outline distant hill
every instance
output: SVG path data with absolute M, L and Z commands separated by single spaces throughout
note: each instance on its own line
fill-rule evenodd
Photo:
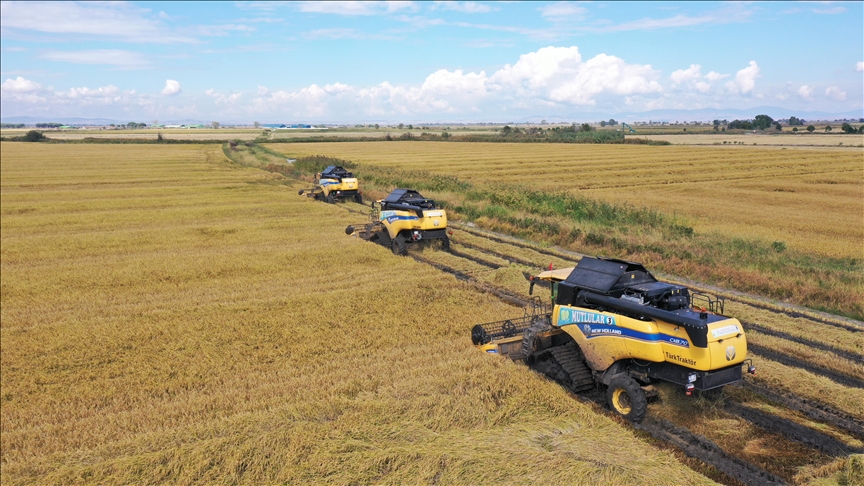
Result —
M 0 122 L 5 123 L 23 123 L 27 125 L 33 125 L 37 123 L 50 122 L 61 123 L 71 125 L 98 125 L 123 124 L 131 122 L 151 124 L 153 120 L 145 119 L 126 119 L 122 120 L 102 118 L 61 117 L 25 116 L 0 117 Z M 210 124 L 210 121 L 205 121 L 189 119 L 181 120 L 160 120 L 159 124 Z

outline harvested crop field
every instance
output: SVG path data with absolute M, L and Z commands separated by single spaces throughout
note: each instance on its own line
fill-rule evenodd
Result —
M 394 256 L 386 249 L 343 236 L 343 227 L 358 217 L 340 208 L 297 198 L 299 184 L 276 175 L 231 164 L 218 146 L 54 145 L 3 142 L 0 162 L 2 217 L 0 352 L 2 484 L 281 483 L 378 483 L 709 484 L 709 479 L 681 464 L 677 453 L 645 443 L 632 428 L 569 396 L 562 388 L 522 366 L 478 354 L 467 337 L 471 325 L 520 311 L 426 264 Z
M 51 130 L 43 132 L 48 138 L 56 140 L 81 140 L 89 138 L 100 139 L 145 140 L 156 140 L 159 135 L 168 140 L 198 140 L 202 141 L 209 140 L 252 140 L 262 135 L 263 130 L 259 129 L 160 129 L 132 130 L 113 130 L 79 129 L 67 131 L 55 131 Z M 3 136 L 19 136 L 25 134 L 26 130 L 4 130 Z
M 854 151 L 864 146 L 864 136 L 859 135 L 812 133 L 807 133 L 803 132 L 796 134 L 786 133 L 782 134 L 726 133 L 704 133 L 627 135 L 627 138 L 643 138 L 656 141 L 665 141 L 675 145 L 721 145 L 734 148 L 752 148 L 754 144 L 761 148 L 770 147 L 805 149 L 816 147 L 823 149 Z
M 797 250 L 841 258 L 861 258 L 864 231 L 864 155 L 860 149 L 844 151 L 749 149 L 706 147 L 507 143 L 342 142 L 274 145 L 270 147 L 290 156 L 327 155 L 370 166 L 428 172 L 435 175 L 453 176 L 477 185 L 494 184 L 517 184 L 544 191 L 563 191 L 611 202 L 642 206 L 682 217 L 697 231 L 718 233 L 735 237 L 777 241 Z

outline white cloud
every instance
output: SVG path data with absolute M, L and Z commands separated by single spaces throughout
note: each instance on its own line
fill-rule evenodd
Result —
M 832 86 L 827 88 L 825 92 L 825 96 L 835 101 L 845 101 L 846 99 L 847 93 L 836 86 Z
M 68 93 L 69 98 L 115 98 L 120 92 L 119 88 L 110 84 L 107 87 L 102 87 L 95 89 L 90 89 L 86 87 L 78 88 L 71 88 Z
M 174 96 L 182 92 L 182 90 L 179 82 L 175 80 L 170 80 L 166 80 L 165 86 L 161 92 L 162 96 Z
M 378 1 L 374 2 L 358 1 L 329 1 L 325 2 L 311 1 L 302 1 L 295 4 L 297 10 L 302 12 L 315 13 L 334 14 L 346 16 L 360 16 L 377 15 L 385 13 L 391 13 L 406 10 L 415 11 L 419 8 L 413 1 Z
M 516 44 L 511 40 L 503 40 L 495 39 L 497 40 L 483 39 L 474 39 L 472 40 L 465 41 L 462 45 L 466 47 L 473 48 L 511 47 L 512 47 Z
M 485 72 L 467 72 L 461 69 L 450 70 L 440 69 L 430 74 L 419 87 L 393 85 L 386 81 L 369 88 L 358 88 L 339 83 L 323 86 L 314 84 L 296 91 L 272 91 L 262 86 L 258 86 L 257 97 L 249 104 L 256 113 L 284 113 L 311 116 L 351 116 L 376 117 L 430 114 L 434 115 L 449 114 L 488 113 L 490 109 L 498 112 L 505 106 L 509 109 L 546 108 L 596 104 L 598 100 L 619 95 L 654 94 L 663 91 L 657 80 L 659 73 L 647 65 L 628 64 L 618 57 L 602 54 L 583 62 L 577 47 L 548 47 L 521 56 L 516 63 L 506 65 L 490 76 Z
M 221 24 L 217 25 L 200 25 L 195 28 L 200 35 L 207 36 L 224 36 L 228 35 L 232 32 L 253 32 L 257 30 L 256 28 L 242 24 Z
M 465 1 L 461 2 L 457 1 L 435 1 L 431 9 L 434 10 L 438 9 L 462 12 L 463 13 L 486 13 L 499 9 L 491 7 L 489 4 L 483 4 L 472 1 Z
M 748 67 L 742 69 L 737 72 L 734 80 L 727 83 L 727 87 L 731 93 L 747 94 L 751 92 L 755 86 L 755 80 L 759 75 L 760 70 L 756 62 L 757 61 L 750 61 Z
M 342 83 L 336 82 L 337 83 L 325 85 L 323 88 L 324 91 L 330 94 L 335 94 L 354 89 L 347 85 Z
M 847 11 L 845 7 L 836 6 L 838 7 L 834 7 L 822 9 L 812 9 L 812 12 L 818 14 L 827 14 L 831 15 L 836 14 L 841 14 Z
M 451 68 L 431 70 L 426 77 L 413 84 L 394 84 L 384 81 L 376 85 L 353 85 L 348 82 L 315 83 L 291 88 L 260 85 L 241 92 L 214 89 L 198 92 L 198 106 L 183 106 L 184 100 L 195 100 L 194 93 L 184 92 L 178 80 L 166 80 L 163 89 L 141 94 L 109 84 L 99 87 L 66 87 L 61 91 L 38 83 L 50 74 L 13 76 L 2 84 L 3 114 L 53 113 L 77 116 L 87 107 L 103 116 L 117 116 L 110 113 L 127 113 L 135 119 L 143 114 L 147 120 L 200 112 L 209 119 L 219 120 L 268 119 L 322 121 L 371 120 L 509 120 L 531 115 L 570 118 L 592 111 L 614 113 L 624 109 L 634 112 L 661 108 L 686 109 L 718 107 L 744 102 L 739 95 L 745 94 L 755 100 L 760 93 L 754 85 L 760 69 L 754 60 L 733 76 L 712 71 L 704 75 L 701 65 L 695 63 L 666 75 L 649 65 L 630 63 L 614 55 L 602 54 L 584 60 L 577 46 L 563 47 L 549 46 L 521 55 L 511 63 L 490 71 Z M 845 101 L 849 95 L 836 86 L 816 88 L 789 83 L 785 88 L 764 94 L 771 98 L 812 102 Z M 90 55 L 77 57 L 76 62 L 96 62 L 93 50 Z M 127 52 L 105 50 L 123 55 Z M 598 110 L 584 109 L 596 105 Z
M 463 74 L 463 70 L 459 69 L 452 72 L 442 69 L 428 76 L 421 87 L 424 92 L 430 93 L 435 95 L 444 96 L 452 95 L 459 96 L 482 96 L 486 94 L 486 86 L 487 78 L 485 72 Z
M 54 61 L 81 64 L 112 65 L 122 69 L 142 69 L 150 66 L 150 62 L 139 53 L 123 50 L 97 49 L 99 50 L 65 51 L 48 51 L 39 55 L 40 58 Z
M 721 79 L 723 79 L 729 76 L 729 74 L 721 74 L 714 71 L 712 71 L 707 74 L 704 77 L 710 81 L 715 82 Z
M 235 20 L 239 22 L 252 23 L 280 23 L 284 22 L 284 18 L 268 17 L 255 17 L 251 18 L 239 18 Z
M 695 81 L 701 78 L 701 66 L 697 64 L 691 64 L 689 68 L 685 70 L 680 69 L 673 72 L 670 76 L 670 80 L 676 85 L 683 84 Z
M 157 43 L 196 43 L 197 39 L 184 35 L 176 34 L 162 24 L 159 20 L 148 18 L 149 10 L 136 7 L 132 4 L 121 2 L 88 3 L 68 2 L 5 2 L 1 4 L 3 30 L 22 31 L 34 31 L 52 34 L 73 34 L 111 37 L 127 41 Z
M 855 70 L 857 72 L 864 72 L 864 62 L 857 62 Z
M 175 106 L 159 107 L 164 114 L 171 117 L 184 118 L 188 118 L 196 116 L 200 113 L 196 105 L 192 105 L 190 106 Z M 151 109 L 150 113 L 155 113 Z
M 56 91 L 51 88 L 47 88 L 38 83 L 26 79 L 21 76 L 16 79 L 8 79 L 2 85 L 2 97 L 5 111 L 7 106 L 25 106 L 24 112 L 52 111 L 64 107 L 74 107 L 75 111 L 88 107 L 104 105 L 127 106 L 133 105 L 144 106 L 149 103 L 149 95 L 138 95 L 134 90 L 124 91 L 115 86 L 110 85 L 93 89 L 86 87 L 74 87 L 64 91 Z
M 233 104 L 240 100 L 241 96 L 242 98 L 242 93 L 234 93 L 222 99 L 217 99 L 216 102 L 218 104 Z
M 304 33 L 303 37 L 309 39 L 327 38 L 328 39 L 366 39 L 389 40 L 393 40 L 392 36 L 388 36 L 379 34 L 369 34 L 353 28 L 325 28 L 323 29 L 317 29 Z
M 727 74 L 722 74 L 712 71 L 704 75 L 701 73 L 701 65 L 697 64 L 692 64 L 686 69 L 680 69 L 672 72 L 669 78 L 672 83 L 672 88 L 682 91 L 687 91 L 703 93 L 708 93 L 713 89 L 711 84 L 730 76 Z
M 43 89 L 41 84 L 28 80 L 19 76 L 15 79 L 7 78 L 0 88 L 3 93 L 29 93 L 41 91 Z
M 743 5 L 733 3 L 727 7 L 704 15 L 695 17 L 683 14 L 661 19 L 646 18 L 587 30 L 591 30 L 599 32 L 616 32 L 640 30 L 652 30 L 678 28 L 709 24 L 722 24 L 747 21 L 752 15 L 752 11 L 745 9 Z
M 388 14 L 389 13 L 397 12 L 405 10 L 411 11 L 413 12 L 419 10 L 419 8 L 415 2 L 408 0 L 387 0 L 383 2 L 386 5 Z
M 558 3 L 548 4 L 538 8 L 542 16 L 550 20 L 584 15 L 589 11 L 585 8 L 569 2 L 556 2 Z
M 584 63 L 577 47 L 554 47 L 550 46 L 531 53 L 520 56 L 519 61 L 513 65 L 506 65 L 488 78 L 495 90 L 506 90 L 524 97 L 546 99 L 551 101 L 576 105 L 595 104 L 594 96 L 602 94 L 630 95 L 637 93 L 649 93 L 662 91 L 661 87 L 653 78 L 657 78 L 657 72 L 648 65 L 627 64 L 618 57 L 600 54 Z

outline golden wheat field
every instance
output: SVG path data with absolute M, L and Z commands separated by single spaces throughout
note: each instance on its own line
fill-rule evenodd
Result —
M 375 166 L 416 170 L 457 177 L 475 184 L 516 184 L 542 190 L 565 191 L 611 202 L 650 207 L 666 214 L 682 217 L 699 232 L 715 232 L 731 236 L 781 242 L 798 251 L 836 257 L 857 258 L 864 256 L 864 153 L 859 148 L 844 151 L 806 150 L 782 151 L 777 149 L 704 147 L 568 144 L 378 142 L 353 142 L 270 145 L 276 150 L 289 156 L 327 155 Z
M 562 388 L 519 365 L 479 354 L 466 337 L 471 325 L 514 313 L 514 309 L 430 267 L 342 234 L 352 215 L 339 208 L 296 197 L 297 186 L 275 175 L 230 164 L 218 146 L 51 145 L 3 142 L 0 162 L 2 215 L 0 338 L 2 484 L 322 484 L 479 484 L 710 484 L 671 455 L 637 439 L 631 430 L 569 397 Z

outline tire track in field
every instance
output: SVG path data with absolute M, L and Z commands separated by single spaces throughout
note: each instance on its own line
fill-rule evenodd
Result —
M 758 355 L 778 362 L 787 366 L 801 368 L 818 375 L 823 376 L 845 386 L 857 388 L 864 388 L 864 380 L 820 365 L 804 361 L 793 356 L 773 350 L 748 342 L 749 349 Z M 741 321 L 744 324 L 750 326 L 759 332 L 793 342 L 810 346 L 854 362 L 861 361 L 864 356 L 843 350 L 838 349 L 828 345 L 803 338 L 799 338 L 780 331 L 774 331 L 757 324 Z M 453 250 L 452 245 L 460 245 L 507 260 L 506 256 L 500 252 L 486 249 L 476 245 L 453 242 L 451 245 L 451 254 L 464 258 L 492 269 L 502 268 L 501 266 L 488 261 Z M 515 259 L 525 263 L 531 264 L 520 259 Z
M 759 486 L 764 485 L 782 485 L 786 483 L 783 479 L 748 462 L 726 452 L 712 441 L 703 436 L 692 433 L 689 429 L 676 425 L 666 420 L 658 421 L 648 418 L 641 424 L 635 424 L 634 428 L 645 431 L 653 437 L 657 439 L 677 447 L 690 457 L 698 459 L 704 463 L 714 467 L 723 473 L 747 485 Z
M 505 289 L 498 288 L 488 284 L 478 281 L 475 277 L 443 264 L 436 262 L 417 254 L 413 254 L 409 251 L 408 256 L 417 261 L 431 266 L 441 271 L 452 275 L 458 279 L 470 283 L 480 291 L 494 295 L 506 302 L 517 307 L 523 308 L 527 302 L 520 296 Z
M 812 321 L 831 326 L 851 332 L 864 332 L 864 323 L 847 318 L 831 316 L 832 320 L 818 315 L 814 312 L 806 312 L 801 309 L 783 309 L 740 296 L 735 295 L 737 292 L 676 277 L 674 279 L 679 282 L 700 290 L 706 290 L 720 295 L 730 302 L 734 302 L 794 318 L 805 318 Z M 523 248 L 571 262 L 575 265 L 585 255 L 569 251 L 557 251 L 549 249 L 540 248 L 527 242 L 521 241 L 515 238 L 469 227 L 463 224 L 451 222 L 450 225 L 475 236 L 499 243 Z M 489 249 L 481 249 L 478 246 L 478 250 L 487 252 L 503 258 L 499 252 Z M 847 323 L 837 321 L 836 319 L 847 321 Z M 543 266 L 528 262 L 532 265 Z
M 725 451 L 710 439 L 668 421 L 649 418 L 645 423 L 634 426 L 661 441 L 680 449 L 684 454 L 697 459 L 736 480 L 749 485 L 774 484 L 785 484 L 783 479 Z M 790 441 L 799 443 L 810 449 L 819 450 L 830 454 L 859 450 L 822 433 L 788 420 L 768 414 L 739 403 L 729 403 L 725 412 L 764 430 L 773 432 Z M 859 421 L 822 403 L 812 405 L 804 398 L 775 392 L 744 381 L 744 385 L 762 397 L 806 414 L 812 419 L 836 426 L 857 435 L 861 428 Z M 469 274 L 409 251 L 409 256 L 417 261 L 434 267 L 470 284 L 482 292 L 491 294 L 514 306 L 523 307 L 529 302 L 518 294 L 481 281 Z M 576 263 L 581 255 L 547 250 L 505 237 L 485 234 L 478 231 L 464 230 L 478 237 L 503 244 L 526 249 Z M 534 263 L 474 244 L 464 244 L 465 247 L 512 263 L 534 265 Z M 490 269 L 502 268 L 500 264 L 450 248 L 452 255 Z M 579 399 L 598 403 L 603 401 L 600 393 L 589 394 Z M 774 354 L 787 359 L 791 366 L 809 365 L 779 353 Z M 366 214 L 361 211 L 345 207 L 351 213 Z M 757 353 L 773 353 L 762 348 Z M 839 380 L 850 378 L 838 375 Z M 850 331 L 854 328 L 840 325 Z M 749 302 L 740 301 L 746 305 L 753 305 Z M 765 307 L 775 312 L 782 312 L 775 309 Z
M 751 381 L 741 381 L 742 387 L 763 397 L 767 400 L 799 412 L 816 421 L 826 423 L 843 430 L 864 441 L 864 421 L 851 416 L 819 402 L 780 390 L 771 389 Z
M 856 362 L 864 362 L 864 355 L 857 353 L 840 349 L 833 346 L 808 339 L 791 335 L 785 332 L 773 330 L 750 321 L 740 320 L 740 322 L 748 328 L 756 331 L 759 333 L 808 346 L 830 354 Z
M 774 485 L 781 485 L 786 484 L 783 479 L 759 467 L 728 453 L 713 441 L 686 428 L 674 424 L 664 419 L 658 420 L 648 416 L 640 425 L 624 421 L 606 406 L 604 393 L 596 389 L 578 394 L 568 390 L 568 395 L 581 402 L 593 403 L 599 408 L 599 412 L 622 421 L 625 425 L 646 433 L 657 440 L 678 449 L 686 455 L 714 468 L 726 476 L 749 486 Z
M 669 181 L 659 181 L 640 184 L 615 184 L 584 186 L 578 186 L 577 189 L 584 191 L 635 188 L 643 189 L 648 188 L 660 188 L 683 184 L 701 183 L 716 184 L 716 179 L 687 179 L 689 180 Z M 785 178 L 805 176 L 816 176 L 825 174 L 848 173 L 857 173 L 856 169 L 849 170 L 807 171 L 790 173 L 785 171 L 769 172 L 751 176 L 743 176 L 724 178 L 724 182 L 737 182 L 755 180 L 763 180 L 767 178 L 781 179 Z
M 822 433 L 783 418 L 778 417 L 738 404 L 732 404 L 727 407 L 727 412 L 766 430 L 778 433 L 788 439 L 823 451 L 831 455 L 838 455 L 862 452 L 859 448 L 850 447 L 840 441 Z M 840 412 L 821 404 L 817 407 L 806 404 L 804 400 L 798 397 L 793 398 L 774 396 L 774 401 L 794 410 L 802 411 L 812 419 L 826 423 L 851 432 L 864 440 L 864 429 L 853 419 Z M 759 332 L 786 340 L 813 347 L 825 352 L 856 362 L 864 359 L 862 355 L 836 348 L 829 345 L 798 337 L 779 331 L 775 331 L 750 322 L 742 321 L 742 323 Z M 799 367 L 828 378 L 846 386 L 852 386 L 864 384 L 860 379 L 803 361 L 783 354 L 782 360 L 774 359 L 788 366 Z M 485 249 L 477 245 L 469 245 L 475 250 L 492 254 L 500 258 L 507 257 L 500 252 Z M 767 354 L 765 348 L 750 343 L 750 348 L 762 354 Z M 535 265 L 531 262 L 516 259 L 520 264 Z M 770 351 L 776 359 L 778 353 Z
M 695 434 L 688 429 L 664 420 L 657 421 L 649 418 L 642 424 L 632 424 L 635 429 L 645 431 L 653 437 L 679 449 L 685 454 L 713 467 L 730 477 L 748 485 L 779 484 L 786 484 L 783 479 L 728 452 L 706 437 Z M 809 428 L 779 417 L 771 416 L 741 404 L 733 403 L 729 406 L 728 413 L 764 430 L 777 434 L 789 441 L 799 443 L 810 449 L 819 450 L 830 454 L 843 450 L 857 451 L 838 440 Z M 495 295 L 509 303 L 521 307 L 529 304 L 526 299 L 513 293 L 479 281 L 475 278 L 448 266 L 409 252 L 409 256 L 420 262 L 429 264 L 442 271 L 452 274 L 457 278 L 472 284 L 481 291 Z M 606 409 L 602 394 L 589 392 L 583 396 L 570 393 L 581 400 L 595 403 Z M 604 412 L 614 416 L 612 411 Z
M 864 448 L 850 446 L 831 436 L 795 422 L 736 402 L 730 402 L 725 404 L 725 412 L 737 416 L 767 431 L 777 433 L 792 441 L 801 443 L 835 457 L 843 457 L 851 454 L 864 452 Z
M 760 356 L 790 367 L 803 369 L 807 371 L 827 378 L 839 384 L 853 388 L 864 389 L 864 380 L 812 363 L 807 362 L 777 351 L 770 349 L 766 347 L 748 342 L 748 351 L 751 351 Z
M 517 257 L 506 255 L 502 253 L 487 249 L 481 247 L 473 244 L 459 241 L 454 243 L 483 253 L 489 254 L 512 263 L 519 265 L 531 267 L 537 266 L 536 263 L 521 259 Z M 451 247 L 451 254 L 453 251 Z

